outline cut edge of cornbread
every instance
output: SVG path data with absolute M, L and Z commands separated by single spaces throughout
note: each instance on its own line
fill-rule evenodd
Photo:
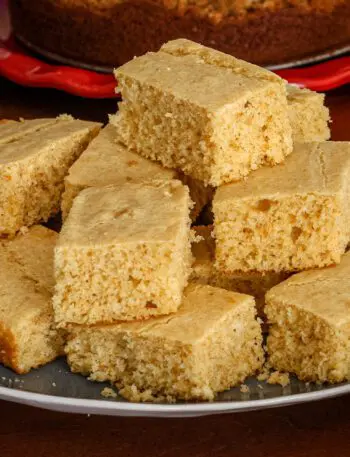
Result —
M 156 181 L 98 188 L 89 188 L 82 191 L 75 200 L 63 227 L 55 251 L 56 283 L 56 292 L 53 299 L 56 321 L 61 328 L 71 323 L 82 324 L 138 319 L 175 312 L 181 304 L 182 293 L 191 272 L 192 257 L 191 252 L 191 236 L 189 212 L 192 205 L 187 187 L 177 180 Z
M 267 341 L 267 349 L 270 365 L 279 371 L 295 373 L 300 380 L 304 381 L 338 383 L 350 378 L 350 346 L 348 334 L 340 334 L 321 318 L 312 315 L 291 304 L 285 305 L 287 309 L 283 310 L 271 300 L 264 309 L 270 322 L 269 335 Z M 279 321 L 279 325 L 274 323 Z
M 33 226 L 25 235 L 19 235 L 12 240 L 4 240 L 0 242 L 1 259 L 0 272 L 0 362 L 9 367 L 19 374 L 23 374 L 48 362 L 63 354 L 64 334 L 56 329 L 54 322 L 52 305 L 51 301 L 52 295 L 53 269 L 53 247 L 57 236 L 55 232 L 40 226 Z M 45 270 L 45 274 L 41 275 Z
M 69 168 L 99 131 L 100 124 L 91 122 L 67 119 L 65 117 L 42 130 L 38 130 L 17 140 L 1 146 L 0 151 L 0 163 L 2 151 L 9 158 L 11 150 L 18 151 L 25 150 L 36 152 L 21 154 L 18 159 L 6 160 L 0 166 L 0 200 L 4 202 L 0 212 L 0 235 L 12 237 L 23 227 L 28 227 L 40 222 L 45 222 L 53 215 L 59 211 L 61 196 L 64 185 L 64 178 Z M 39 146 L 38 152 L 34 149 Z M 56 139 L 49 142 L 50 138 Z
M 31 278 L 37 283 L 38 287 L 43 288 L 53 293 L 55 283 L 53 269 L 54 245 L 55 247 L 58 237 L 58 233 L 41 225 L 35 225 L 18 234 L 15 238 L 0 240 L 0 249 L 5 252 L 8 259 L 19 267 L 25 276 Z
M 120 389 L 119 393 L 132 401 L 154 401 L 182 399 L 213 400 L 216 393 L 240 384 L 248 376 L 255 374 L 262 366 L 264 359 L 260 326 L 256 319 L 254 301 L 252 297 L 202 285 L 190 285 L 186 290 L 183 304 L 177 314 L 155 318 L 142 322 L 88 327 L 84 326 L 74 326 L 70 328 L 70 334 L 66 348 L 68 362 L 73 372 L 79 372 L 90 377 L 93 381 L 112 381 Z
M 267 291 L 287 278 L 290 274 L 286 273 L 264 272 L 265 273 L 253 272 L 245 273 L 237 271 L 229 274 L 217 270 L 214 265 L 215 259 L 215 241 L 212 236 L 212 226 L 194 226 L 192 228 L 197 237 L 201 237 L 201 240 L 192 244 L 192 252 L 194 259 L 190 281 L 199 284 L 206 284 L 224 289 L 254 296 L 259 317 L 265 319 L 264 309 L 265 305 L 265 295 Z
M 267 305 L 265 309 L 269 324 L 269 334 L 267 341 L 268 362 L 270 366 L 277 370 L 295 373 L 300 380 L 305 381 L 337 383 L 350 379 L 350 320 L 348 314 L 348 306 L 350 294 L 350 289 L 347 285 L 350 272 L 350 254 L 346 253 L 339 266 L 300 273 L 270 290 L 266 296 Z
M 50 362 L 63 354 L 64 338 L 63 333 L 57 330 L 53 322 L 52 316 L 44 312 L 40 312 L 32 319 L 22 318 L 25 323 L 23 328 L 11 328 L 0 319 L 0 362 L 14 371 L 19 374 L 26 374 L 32 369 L 37 368 Z M 38 292 L 34 283 L 19 277 L 16 288 L 21 287 L 23 291 L 30 300 L 39 307 L 42 308 L 51 302 L 51 295 L 45 291 Z
M 324 104 L 325 98 L 325 94 L 315 92 L 310 90 L 287 84 L 287 95 L 289 119 L 291 124 L 294 142 L 324 141 L 329 140 L 331 135 L 328 123 L 331 122 L 329 110 Z
M 214 225 L 214 235 L 216 239 L 216 268 L 229 274 L 234 271 L 261 271 L 290 272 L 313 268 L 318 268 L 340 262 L 350 238 L 350 209 L 349 205 L 350 187 L 350 142 L 312 142 L 308 143 L 296 143 L 294 152 L 286 159 L 285 163 L 272 168 L 260 168 L 248 180 L 219 187 L 213 199 Z
M 242 179 L 252 171 L 264 164 L 274 164 L 282 162 L 292 150 L 291 129 L 287 112 L 286 90 L 284 81 L 275 75 L 252 65 L 187 40 L 176 40 L 163 46 L 158 53 L 149 53 L 131 61 L 115 71 L 124 100 L 120 102 L 117 123 L 121 141 L 147 158 L 159 161 L 165 166 L 171 168 L 180 168 L 184 173 L 202 181 L 207 185 L 217 186 L 224 183 Z M 202 65 L 208 69 L 213 66 L 238 78 L 249 81 L 248 86 L 254 84 L 248 79 L 253 77 L 256 87 L 238 91 L 236 86 L 237 99 L 224 97 L 221 103 L 213 101 L 206 106 L 204 97 L 198 97 L 198 103 L 190 99 L 194 92 L 173 94 L 171 85 L 167 78 L 175 78 L 171 70 L 181 67 L 181 62 L 175 63 L 175 59 L 191 59 L 194 66 Z M 154 69 L 156 63 L 163 72 L 158 79 L 149 79 L 150 68 Z M 168 59 L 168 66 L 162 61 Z M 235 125 L 234 132 L 231 125 Z

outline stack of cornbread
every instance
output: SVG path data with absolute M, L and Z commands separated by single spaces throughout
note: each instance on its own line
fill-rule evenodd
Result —
M 62 193 L 64 188 L 64 179 L 70 167 L 99 131 L 100 125 L 95 123 L 75 120 L 69 116 L 61 116 L 56 119 L 42 119 L 19 122 L 8 122 L 0 124 L 0 361 L 21 374 L 50 361 L 64 352 L 64 331 L 58 330 L 53 318 L 52 297 L 55 283 L 53 263 L 54 251 L 58 234 L 47 228 L 35 224 L 45 222 L 59 211 Z
M 349 325 L 350 257 L 344 253 L 350 237 L 350 144 L 329 142 L 328 115 L 322 95 L 286 85 L 282 79 L 268 71 L 186 40 L 178 40 L 165 44 L 160 51 L 137 58 L 115 70 L 123 100 L 117 113 L 96 137 L 100 125 L 64 118 L 0 125 L 0 171 L 2 179 L 0 193 L 5 211 L 0 212 L 1 234 L 11 236 L 0 244 L 8 265 L 0 273 L 11 280 L 8 287 L 2 280 L 0 328 L 1 361 L 23 373 L 65 351 L 71 369 L 98 381 L 109 381 L 117 386 L 121 394 L 133 401 L 173 401 L 177 399 L 213 399 L 216 393 L 239 384 L 262 369 L 264 358 L 260 318 L 268 320 L 267 351 L 270 368 L 295 373 L 302 380 L 338 382 L 348 378 L 350 369 Z M 56 212 L 60 203 L 64 222 L 58 237 L 42 227 L 34 226 Z M 33 355 L 28 354 L 28 345 L 39 321 L 45 325 Z M 213 225 L 200 226 L 198 216 L 207 205 L 212 205 Z M 18 298 L 18 312 L 8 310 L 22 276 L 26 278 Z M 16 200 L 10 185 L 14 179 L 19 180 L 24 198 Z M 27 157 L 27 142 L 39 151 Z M 51 306 L 53 262 L 55 287 Z

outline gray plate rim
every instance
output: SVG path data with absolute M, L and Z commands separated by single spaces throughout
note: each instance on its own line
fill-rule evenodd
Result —
M 6 387 L 0 387 L 0 399 L 56 411 L 91 414 L 123 416 L 174 417 L 185 417 L 248 411 L 278 407 L 292 405 L 325 399 L 350 393 L 350 383 L 345 385 L 331 387 L 325 390 L 288 395 L 267 399 L 219 402 L 175 404 L 159 404 L 141 403 L 121 402 L 117 400 L 113 401 L 90 399 L 85 399 L 56 396 L 26 391 L 22 391 Z

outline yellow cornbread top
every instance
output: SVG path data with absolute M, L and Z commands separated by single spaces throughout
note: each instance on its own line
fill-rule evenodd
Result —
M 264 88 L 270 84 L 284 84 L 283 80 L 267 70 L 258 67 L 225 54 L 197 44 L 188 40 L 175 40 L 164 45 L 158 53 L 150 52 L 140 57 L 133 59 L 117 69 L 114 74 L 120 82 L 124 96 L 128 99 L 129 90 L 123 82 L 125 78 L 135 80 L 144 85 L 172 95 L 176 99 L 189 102 L 203 108 L 210 113 L 216 112 L 239 100 L 243 100 L 252 93 Z
M 160 241 L 174 240 L 189 222 L 189 209 L 191 205 L 188 188 L 177 180 L 159 180 L 142 183 L 132 183 L 121 186 L 109 186 L 101 188 L 88 188 L 82 191 L 75 199 L 72 208 L 60 234 L 58 246 L 94 246 L 101 245 L 145 242 L 150 243 Z
M 167 340 L 177 341 L 184 344 L 192 344 L 198 342 L 203 338 L 208 336 L 215 328 L 216 324 L 220 324 L 227 316 L 248 306 L 254 307 L 254 300 L 252 296 L 237 293 L 205 285 L 198 285 L 190 284 L 185 290 L 182 304 L 177 313 L 175 314 L 154 318 L 147 320 L 116 324 L 111 326 L 105 325 L 96 325 L 92 329 L 112 328 L 117 332 L 122 331 L 129 332 L 138 336 L 148 338 L 159 338 Z M 237 332 L 239 332 L 243 323 L 237 319 Z M 75 328 L 79 333 L 79 327 Z M 82 328 L 83 332 L 87 330 Z
M 34 121 L 26 127 L 27 122 L 13 124 L 15 129 L 21 128 L 22 123 L 27 130 L 24 134 L 16 137 L 13 141 L 7 142 L 0 147 L 0 165 L 9 165 L 38 154 L 43 150 L 51 150 L 53 155 L 55 154 L 55 149 L 59 147 L 61 143 L 73 139 L 75 135 L 80 134 L 82 131 L 98 129 L 101 125 L 99 123 L 77 120 L 63 116 L 52 120 L 52 124 L 49 119 L 45 121 L 45 126 L 40 119 L 36 125 L 37 129 L 34 129 Z M 10 125 L 4 124 L 0 126 L 10 128 Z M 7 137 L 10 138 L 10 133 L 7 133 Z
M 339 327 L 346 326 L 350 334 L 350 251 L 343 256 L 339 265 L 317 270 L 310 270 L 294 275 L 287 280 L 274 287 L 267 293 L 266 298 L 267 304 L 274 303 L 284 307 L 292 306 L 311 313 L 315 315 L 334 326 Z
M 328 195 L 338 192 L 343 189 L 350 171 L 350 142 L 311 142 L 309 143 L 298 143 L 294 145 L 294 151 L 286 159 L 284 163 L 271 167 L 263 167 L 251 174 L 247 180 L 228 184 L 219 187 L 214 199 L 214 205 L 229 200 L 249 198 L 278 198 L 291 195 L 302 195 L 309 193 Z
M 70 169 L 66 180 L 67 184 L 90 187 L 95 187 L 116 184 L 122 184 L 130 182 L 140 182 L 146 179 L 170 179 L 176 176 L 176 171 L 163 168 L 158 164 L 142 157 L 131 151 L 121 144 L 117 143 L 118 137 L 116 129 L 113 125 L 108 124 L 92 142 Z
M 12 142 L 17 140 L 25 136 L 35 132 L 46 128 L 59 122 L 63 120 L 73 120 L 72 116 L 66 115 L 62 115 L 55 118 L 43 118 L 27 120 L 19 121 L 9 121 L 0 124 L 0 145 Z

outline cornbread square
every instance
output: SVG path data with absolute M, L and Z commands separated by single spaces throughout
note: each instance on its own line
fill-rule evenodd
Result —
M 90 187 L 101 187 L 111 185 L 120 185 L 133 182 L 138 183 L 152 179 L 162 179 L 169 180 L 177 177 L 189 186 L 191 199 L 196 203 L 191 212 L 192 219 L 196 218 L 200 211 L 211 198 L 212 194 L 210 187 L 206 187 L 199 181 L 183 176 L 175 170 L 166 169 L 157 163 L 144 158 L 128 149 L 118 142 L 118 134 L 115 126 L 109 123 L 89 145 L 76 162 L 71 167 L 65 179 L 65 190 L 62 197 L 62 210 L 63 220 L 67 217 L 74 199 L 81 190 Z
M 85 148 L 89 142 L 98 132 L 100 125 L 96 123 L 77 120 L 67 117 L 61 117 L 33 132 L 33 123 L 29 124 L 26 134 L 0 146 L 0 235 L 13 236 L 23 226 L 30 226 L 41 221 L 47 221 L 50 216 L 58 212 L 64 184 L 64 178 L 69 168 Z M 23 121 L 18 128 L 23 130 L 26 126 L 27 121 Z
M 195 226 L 193 229 L 197 237 L 201 237 L 201 240 L 192 244 L 192 252 L 194 259 L 192 267 L 192 273 L 190 279 L 192 283 L 206 284 L 237 292 L 254 296 L 259 317 L 264 318 L 265 296 L 266 292 L 274 286 L 285 280 L 289 275 L 284 272 L 280 273 L 270 272 L 262 273 L 254 272 L 248 273 L 234 272 L 227 274 L 216 269 L 214 265 L 215 259 L 215 241 L 212 236 L 212 226 Z
M 185 292 L 183 304 L 175 315 L 154 318 L 144 321 L 107 325 L 89 326 L 73 326 L 66 348 L 67 357 L 72 371 L 90 375 L 90 379 L 97 381 L 112 381 L 121 389 L 119 393 L 132 401 L 148 401 L 155 398 L 164 397 L 169 401 L 176 399 L 196 399 L 213 400 L 215 393 L 228 389 L 238 384 L 261 368 L 263 362 L 262 337 L 260 327 L 255 317 L 255 310 L 253 297 L 203 285 L 189 285 Z
M 219 270 L 228 272 L 237 271 L 247 272 L 252 271 L 296 271 L 339 263 L 350 237 L 350 143 L 344 142 L 296 143 L 294 151 L 283 164 L 274 167 L 257 170 L 247 181 L 223 186 L 217 190 L 213 201 L 214 221 L 214 230 L 216 241 L 216 266 Z
M 182 294 L 191 270 L 190 221 L 189 214 L 191 203 L 187 187 L 177 180 L 124 184 L 126 185 L 85 189 L 77 196 L 60 234 L 58 243 L 55 250 L 56 284 L 56 292 L 54 302 L 56 321 L 63 327 L 70 323 L 88 324 L 145 318 L 154 315 L 168 314 L 177 310 L 181 303 Z
M 123 99 L 119 106 L 117 125 L 121 141 L 145 157 L 159 161 L 166 167 L 181 169 L 184 173 L 213 186 L 240 179 L 265 163 L 272 164 L 282 162 L 292 149 L 291 127 L 288 118 L 285 82 L 273 73 L 225 54 L 184 39 L 168 42 L 156 53 L 150 52 L 127 63 L 116 70 L 115 74 Z
M 350 378 L 350 315 L 349 311 L 350 295 L 350 253 L 346 253 L 339 265 L 319 270 L 312 270 L 300 273 L 271 289 L 266 296 L 267 305 L 265 309 L 270 325 L 267 346 L 270 364 L 276 369 L 295 373 L 299 379 L 306 381 L 316 381 L 336 383 Z
M 325 98 L 324 94 L 315 92 L 307 89 L 302 89 L 296 86 L 287 85 L 287 94 L 289 118 L 292 129 L 292 134 L 294 142 L 325 141 L 330 139 L 330 130 L 328 124 L 330 121 L 329 109 L 324 104 Z
M 0 362 L 11 368 L 18 373 L 26 373 L 32 369 L 49 362 L 63 353 L 63 336 L 55 327 L 51 300 L 54 282 L 53 271 L 53 252 L 57 237 L 55 232 L 40 226 L 34 226 L 24 235 L 20 234 L 12 240 L 0 241 Z

